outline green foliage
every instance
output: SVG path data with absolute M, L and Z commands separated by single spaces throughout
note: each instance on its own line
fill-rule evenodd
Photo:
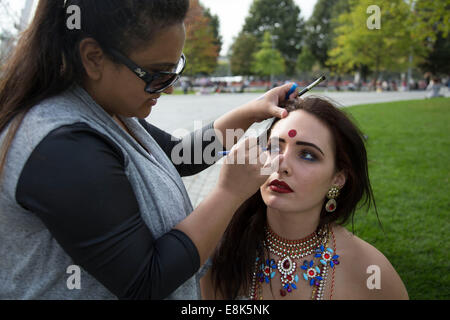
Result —
M 218 63 L 217 67 L 213 74 L 214 77 L 228 76 L 232 75 L 230 73 L 230 63 L 227 61 L 223 61 L 219 60 Z
M 409 65 L 408 59 L 411 54 L 415 66 L 425 66 L 429 69 L 439 70 L 443 64 L 442 60 L 433 65 L 437 57 L 448 54 L 444 40 L 449 31 L 450 4 L 448 0 L 350 0 L 350 11 L 342 13 L 337 20 L 338 24 L 334 47 L 328 52 L 329 56 L 327 63 L 335 67 L 339 72 L 350 72 L 365 66 L 374 71 L 377 78 L 380 71 L 405 71 Z M 370 30 L 367 26 L 367 20 L 371 14 L 366 12 L 367 8 L 372 5 L 377 5 L 381 10 L 381 29 Z M 434 43 L 441 37 L 438 46 Z
M 414 53 L 419 56 L 424 54 L 424 49 L 419 38 L 415 37 L 411 28 L 411 7 L 403 0 L 363 0 L 351 0 L 350 5 L 351 11 L 342 13 L 338 18 L 339 26 L 336 31 L 335 47 L 329 51 L 330 58 L 327 63 L 335 66 L 340 72 L 350 72 L 364 65 L 375 71 L 377 78 L 380 71 L 386 70 L 393 71 L 403 71 L 407 68 L 409 55 Z M 371 15 L 367 13 L 367 8 L 375 3 L 381 10 L 381 29 L 369 29 L 366 22 Z
M 252 67 L 253 57 L 256 52 L 259 48 L 259 42 L 257 38 L 252 34 L 244 32 L 241 32 L 234 42 L 231 48 L 231 54 L 230 58 L 231 70 L 233 75 L 241 75 L 248 76 L 253 74 Z
M 263 76 L 278 75 L 285 73 L 285 65 L 284 60 L 280 52 L 276 49 L 272 48 L 272 37 L 269 31 L 264 34 L 264 39 L 262 44 L 261 49 L 254 54 L 254 61 L 252 65 L 252 69 L 255 73 Z
M 411 27 L 413 31 L 413 35 L 423 42 L 425 47 L 429 49 L 427 52 L 417 64 L 425 72 L 429 71 L 435 74 L 441 74 L 443 75 L 450 74 L 450 65 L 447 63 L 450 55 L 450 38 L 449 34 L 450 22 L 450 0 L 436 0 L 432 1 L 418 0 L 411 0 L 413 4 L 414 19 L 411 23 Z
M 411 26 L 413 29 L 415 36 L 423 39 L 430 38 L 434 43 L 439 33 L 445 38 L 449 34 L 450 26 L 450 0 L 409 0 L 414 14 L 409 21 Z
M 287 68 L 286 73 L 290 75 L 294 74 L 297 57 L 301 50 L 301 45 L 303 40 L 304 30 L 304 23 L 300 16 L 300 8 L 295 4 L 293 0 L 254 0 L 251 6 L 249 14 L 246 19 L 243 31 L 255 35 L 259 41 L 263 40 L 264 32 L 269 31 L 274 37 L 274 45 L 281 53 L 286 63 Z
M 337 18 L 341 13 L 349 11 L 349 5 L 348 0 L 317 0 L 313 13 L 306 23 L 306 27 L 307 33 L 306 32 L 305 42 L 311 53 L 320 64 L 322 67 L 326 67 L 326 63 L 329 57 L 328 52 L 332 47 L 332 43 L 335 36 L 334 30 L 338 27 Z
M 298 56 L 297 63 L 296 67 L 299 72 L 310 72 L 317 61 L 315 56 L 311 53 L 311 51 L 308 47 L 304 47 L 300 55 Z
M 430 52 L 423 60 L 423 62 L 419 64 L 419 66 L 423 72 L 430 72 L 436 75 L 450 75 L 450 66 L 449 62 L 450 52 L 450 35 L 444 38 L 441 32 L 439 32 Z

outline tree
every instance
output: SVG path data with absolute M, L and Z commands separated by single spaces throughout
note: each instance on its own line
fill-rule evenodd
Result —
M 220 21 L 218 16 L 216 15 L 211 14 L 210 9 L 208 8 L 204 8 L 204 14 L 210 21 L 210 25 L 212 29 L 214 38 L 215 39 L 214 43 L 218 48 L 218 52 L 220 53 L 223 43 L 222 38 L 220 34 Z
M 259 48 L 259 42 L 257 38 L 253 35 L 242 31 L 234 41 L 231 50 L 230 60 L 232 75 L 238 75 L 249 76 L 253 74 L 252 66 L 254 54 L 256 53 Z
M 205 16 L 204 11 L 198 0 L 191 0 L 190 8 L 185 21 L 186 27 L 186 44 L 184 50 L 187 60 L 185 74 L 191 76 L 200 74 L 207 75 L 211 74 L 216 70 L 217 64 L 217 59 L 219 55 L 219 48 L 209 18 Z
M 337 18 L 341 13 L 349 11 L 349 5 L 348 0 L 318 0 L 314 8 L 314 10 L 311 16 L 306 23 L 305 27 L 307 32 L 306 31 L 305 43 L 309 48 L 310 52 L 320 64 L 321 67 L 327 67 L 326 63 L 329 58 L 328 52 L 332 47 L 332 43 L 335 36 L 336 36 L 334 31 L 337 26 Z
M 217 77 L 230 76 L 230 62 L 225 59 L 219 59 L 218 61 L 218 65 L 212 76 Z
M 446 0 L 435 0 L 433 1 L 413 0 L 414 26 L 414 30 L 413 34 L 423 40 L 424 44 L 429 50 L 418 64 L 419 68 L 425 72 L 430 72 L 437 75 L 438 74 L 446 75 L 450 74 L 450 66 L 448 62 L 450 54 L 450 38 L 449 34 L 450 6 L 450 1 Z
M 254 0 L 250 8 L 249 14 L 246 19 L 244 24 L 243 31 L 255 35 L 260 42 L 263 41 L 264 34 L 267 30 L 273 35 L 274 47 L 280 51 L 286 63 L 287 69 L 286 71 L 288 75 L 294 75 L 297 57 L 301 50 L 304 31 L 304 23 L 300 16 L 300 8 L 291 0 Z
M 413 12 L 410 19 L 410 23 L 414 29 L 414 36 L 424 39 L 429 38 L 432 44 L 437 39 L 437 35 L 441 34 L 445 39 L 448 35 L 450 30 L 450 0 L 435 0 L 431 1 L 427 0 L 409 0 L 409 2 Z
M 276 49 L 272 48 L 272 37 L 270 32 L 265 32 L 262 44 L 261 49 L 254 54 L 253 71 L 257 74 L 264 76 L 279 75 L 285 73 L 285 65 L 284 60 L 280 52 Z
M 297 60 L 297 64 L 296 67 L 299 72 L 310 72 L 317 61 L 315 57 L 312 53 L 309 47 L 305 47 L 299 55 Z
M 342 13 L 338 18 L 339 26 L 336 31 L 335 47 L 329 51 L 329 57 L 328 64 L 333 65 L 341 72 L 350 72 L 365 65 L 375 72 L 375 79 L 379 77 L 380 72 L 384 70 L 397 71 L 404 71 L 408 65 L 408 56 L 413 53 L 419 56 L 423 53 L 423 47 L 418 39 L 413 36 L 410 17 L 411 13 L 411 6 L 403 0 L 378 0 L 377 4 L 381 10 L 381 27 L 377 29 L 368 28 L 368 21 L 371 17 L 366 10 L 373 4 L 373 0 L 350 0 L 351 11 Z
M 433 45 L 431 50 L 429 54 L 425 57 L 421 63 L 419 63 L 419 68 L 424 72 L 430 72 L 435 75 L 450 75 L 450 66 L 449 62 L 450 52 L 450 38 L 448 35 L 445 39 L 441 32 L 437 34 L 437 38 Z

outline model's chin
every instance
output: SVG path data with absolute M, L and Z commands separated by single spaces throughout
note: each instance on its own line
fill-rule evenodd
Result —
M 284 194 L 273 192 L 269 190 L 270 191 L 264 191 L 261 193 L 264 202 L 267 206 L 272 208 L 281 210 L 286 207 L 287 204 L 288 206 L 288 201 L 286 198 L 286 194 Z

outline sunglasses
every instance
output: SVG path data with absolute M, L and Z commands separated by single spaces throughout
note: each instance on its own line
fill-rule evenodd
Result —
M 136 64 L 124 55 L 115 49 L 111 49 L 107 51 L 115 58 L 131 70 L 135 74 L 146 83 L 145 92 L 152 94 L 157 93 L 161 93 L 169 87 L 174 85 L 179 79 L 185 68 L 186 63 L 186 59 L 183 53 L 177 65 L 173 68 L 171 72 L 167 72 L 163 71 L 159 72 L 149 72 L 144 69 Z

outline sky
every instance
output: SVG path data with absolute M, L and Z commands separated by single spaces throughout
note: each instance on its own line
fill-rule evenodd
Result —
M 233 41 L 233 38 L 236 37 L 241 30 L 253 0 L 199 0 L 205 7 L 210 8 L 211 14 L 218 15 L 220 22 L 220 30 L 223 41 L 223 46 L 221 55 L 226 55 L 227 52 Z M 25 4 L 26 0 L 0 0 L 0 4 L 4 7 L 0 7 L 0 11 L 5 12 L 5 2 L 10 12 L 8 16 L 2 15 L 2 19 L 14 17 L 20 17 L 21 10 Z M 301 15 L 305 20 L 309 18 L 313 11 L 314 6 L 317 0 L 293 0 L 301 8 Z M 39 1 L 35 0 L 35 4 Z
M 209 8 L 212 14 L 218 15 L 220 22 L 220 29 L 223 40 L 223 48 L 221 54 L 225 56 L 233 41 L 233 37 L 236 37 L 242 29 L 246 17 L 248 13 L 253 0 L 199 0 L 205 7 Z M 309 18 L 313 12 L 314 6 L 317 0 L 293 0 L 300 7 L 301 15 L 305 20 Z

